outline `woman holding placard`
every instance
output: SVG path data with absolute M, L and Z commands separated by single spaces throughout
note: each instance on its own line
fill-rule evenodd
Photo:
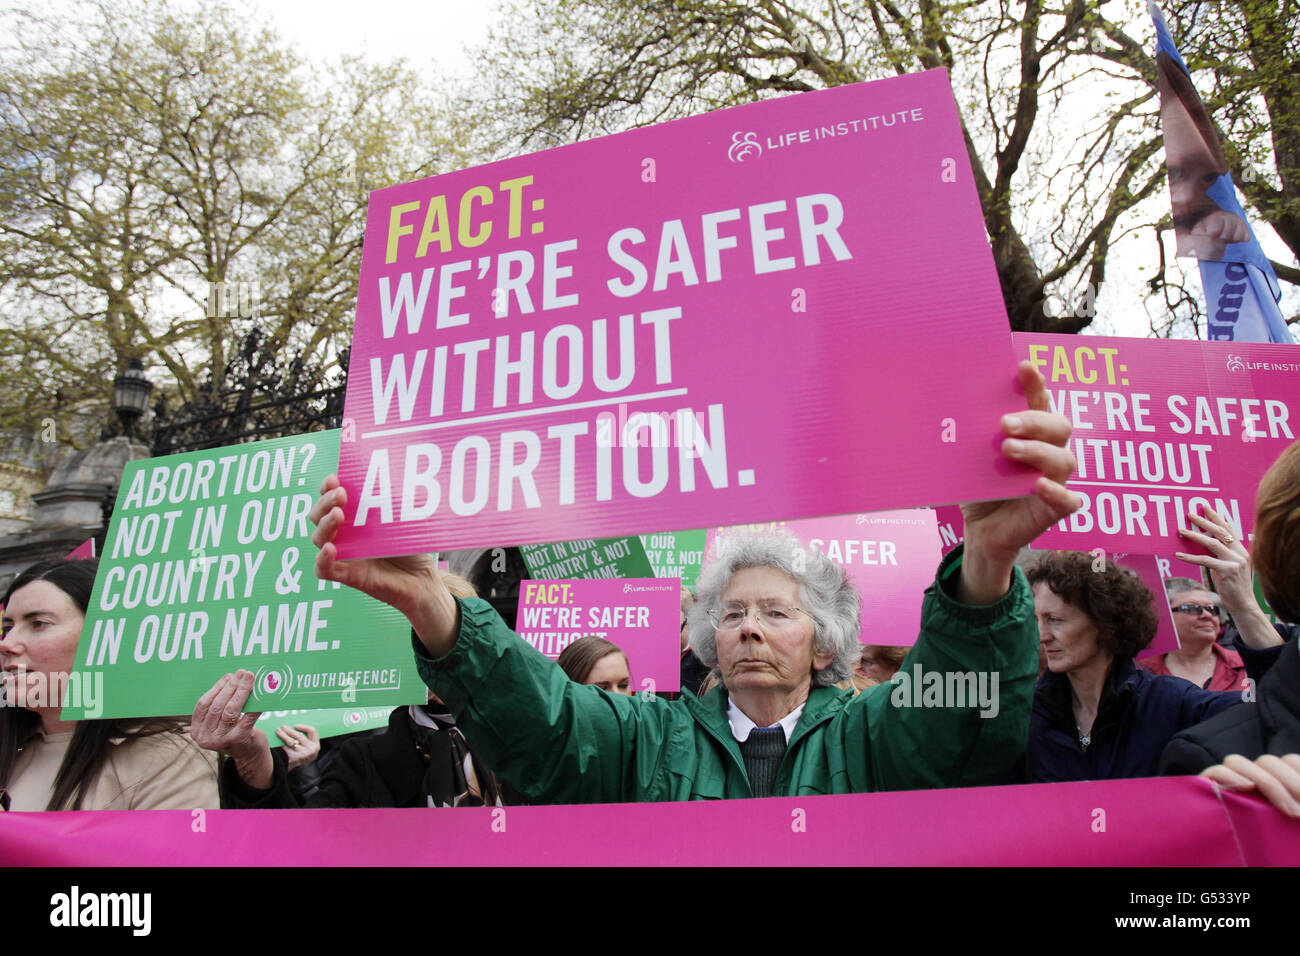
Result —
M 216 757 L 194 745 L 179 722 L 171 720 L 99 720 L 61 721 L 60 715 L 94 582 L 97 562 L 58 560 L 34 564 L 15 579 L 4 596 L 3 631 L 0 648 L 5 706 L 0 708 L 0 802 L 11 810 L 166 809 L 218 808 Z
M 790 547 L 790 538 L 730 543 L 728 555 L 705 574 L 691 619 L 691 647 L 724 683 L 701 699 L 614 696 L 572 683 L 556 665 L 512 634 L 487 602 L 455 599 L 438 579 L 432 557 L 421 555 L 374 560 L 339 560 L 335 543 L 348 493 L 332 475 L 313 510 L 318 576 L 357 588 L 401 610 L 414 625 L 416 661 L 427 684 L 453 708 L 458 724 L 504 779 L 538 802 L 605 802 L 853 792 L 991 783 L 1001 779 L 1023 750 L 1038 654 L 1031 593 L 1014 560 L 1021 547 L 1081 504 L 1064 486 L 1075 464 L 1067 447 L 1070 422 L 1050 411 L 1043 378 L 1025 361 L 1018 373 L 1030 407 L 1002 418 L 1003 456 L 1039 474 L 1028 497 L 964 506 L 964 545 L 949 554 L 925 597 L 921 632 L 909 660 L 928 670 L 1000 677 L 998 699 L 983 707 L 971 699 L 950 707 L 898 702 L 887 684 L 855 696 L 832 685 L 848 678 L 860 657 L 858 593 L 829 558 Z M 241 709 L 252 686 L 246 680 L 226 707 Z

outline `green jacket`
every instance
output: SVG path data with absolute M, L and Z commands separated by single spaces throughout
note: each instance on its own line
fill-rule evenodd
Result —
M 740 751 L 728 725 L 726 691 L 719 687 L 698 700 L 687 693 L 677 700 L 616 695 L 570 681 L 560 667 L 510 631 L 487 601 L 460 599 L 461 630 L 452 652 L 435 661 L 414 641 L 418 670 L 429 687 L 450 706 L 469 742 L 498 776 L 534 802 L 581 803 L 732 798 L 752 796 Z M 899 674 L 943 672 L 998 672 L 997 716 L 979 717 L 980 706 L 896 706 L 903 698 L 899 678 L 857 695 L 832 687 L 813 688 L 783 757 L 775 789 L 777 795 L 827 794 L 993 784 L 1001 780 L 1025 749 L 1036 673 L 1038 639 L 1032 595 L 1022 572 L 1016 568 L 1010 592 L 993 606 L 975 607 L 958 604 L 943 588 L 954 586 L 961 550 L 950 553 L 924 598 L 920 636 Z

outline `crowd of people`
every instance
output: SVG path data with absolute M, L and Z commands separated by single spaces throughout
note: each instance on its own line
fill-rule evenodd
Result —
M 59 707 L 0 707 L 0 782 L 5 810 L 233 807 L 434 807 L 761 797 L 1201 773 L 1234 790 L 1257 790 L 1289 816 L 1300 817 L 1300 671 L 1295 625 L 1274 625 L 1255 599 L 1251 572 L 1257 572 L 1266 601 L 1282 620 L 1300 621 L 1300 442 L 1285 451 L 1260 483 L 1253 545 L 1249 550 L 1213 510 L 1193 516 L 1184 537 L 1201 549 L 1178 557 L 1204 568 L 1204 579 L 1174 578 L 1165 585 L 1180 641 L 1176 651 L 1144 657 L 1157 629 L 1155 597 L 1132 571 L 1078 552 L 1043 552 L 1023 569 L 1025 547 L 1080 503 L 1065 485 L 1073 470 L 1068 421 L 1050 411 L 1042 378 L 1025 362 L 1019 371 L 1029 407 L 1003 417 L 1003 455 L 1039 473 L 1031 496 L 964 505 L 964 544 L 945 557 L 923 598 L 920 633 L 910 648 L 874 631 L 864 644 L 861 597 L 840 566 L 783 533 L 729 536 L 706 563 L 695 594 L 682 593 L 680 694 L 635 693 L 628 657 L 619 647 L 595 635 L 574 642 L 553 662 L 519 638 L 465 580 L 440 572 L 430 555 L 341 562 L 335 545 L 348 492 L 331 475 L 312 511 L 318 577 L 358 588 L 402 611 L 412 625 L 412 652 L 428 691 L 425 705 L 396 708 L 382 732 L 324 741 L 310 725 L 283 726 L 277 750 L 244 710 L 254 684 L 247 670 L 226 675 L 198 700 L 190 719 L 61 721 Z M 36 564 L 14 580 L 5 594 L 0 654 L 7 702 L 23 682 L 71 671 L 94 580 L 93 560 Z M 972 698 L 929 707 L 900 702 L 895 684 L 912 672 L 995 676 L 996 707 Z

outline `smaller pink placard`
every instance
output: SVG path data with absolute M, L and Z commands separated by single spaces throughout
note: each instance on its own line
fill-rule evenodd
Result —
M 71 560 L 88 559 L 92 559 L 96 557 L 95 550 L 95 540 L 93 537 L 88 539 L 72 551 L 66 555 L 66 559 Z
M 715 542 L 729 534 L 754 530 L 782 529 L 795 535 L 807 548 L 819 551 L 844 568 L 862 595 L 862 642 L 898 646 L 914 646 L 918 635 L 924 591 L 933 581 L 941 558 L 940 541 L 935 512 L 929 509 L 908 509 L 861 514 L 709 529 L 704 568 L 715 554 Z
M 680 581 L 675 579 L 640 578 L 636 579 L 576 579 L 521 582 L 517 624 L 517 634 L 535 648 L 555 660 L 572 641 L 591 635 L 601 637 L 619 646 L 627 656 L 634 690 L 674 692 L 680 690 Z
M 1180 646 L 1172 613 L 1166 594 L 1157 557 L 1153 555 L 1116 553 L 1110 556 L 1116 564 L 1135 572 L 1151 591 L 1158 622 L 1157 634 L 1153 641 L 1138 657 L 1143 657 L 1178 650 Z
M 932 509 L 935 513 L 940 540 L 941 553 L 944 557 L 964 541 L 964 518 L 960 505 L 949 505 L 939 506 Z

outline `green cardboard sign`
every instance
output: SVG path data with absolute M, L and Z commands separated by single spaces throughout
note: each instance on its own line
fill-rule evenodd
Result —
M 628 537 L 580 540 L 539 545 L 520 545 L 520 551 L 531 576 L 536 579 L 647 578 L 655 577 L 639 537 Z
M 265 732 L 271 747 L 284 746 L 276 731 L 281 726 L 309 725 L 316 729 L 321 739 L 356 732 L 386 728 L 394 707 L 390 706 L 310 710 L 281 710 L 264 712 L 257 720 L 256 726 Z
M 693 589 L 697 585 L 705 553 L 707 529 L 671 532 L 639 536 L 656 578 L 680 578 L 684 586 Z
M 75 680 L 101 690 L 90 713 L 85 706 L 65 706 L 63 719 L 191 715 L 199 697 L 223 675 L 243 667 L 257 677 L 247 710 L 397 705 L 422 696 L 410 646 L 410 625 L 399 612 L 354 590 L 316 579 L 309 513 L 324 477 L 337 468 L 340 433 L 336 430 L 127 463 L 77 652 Z

